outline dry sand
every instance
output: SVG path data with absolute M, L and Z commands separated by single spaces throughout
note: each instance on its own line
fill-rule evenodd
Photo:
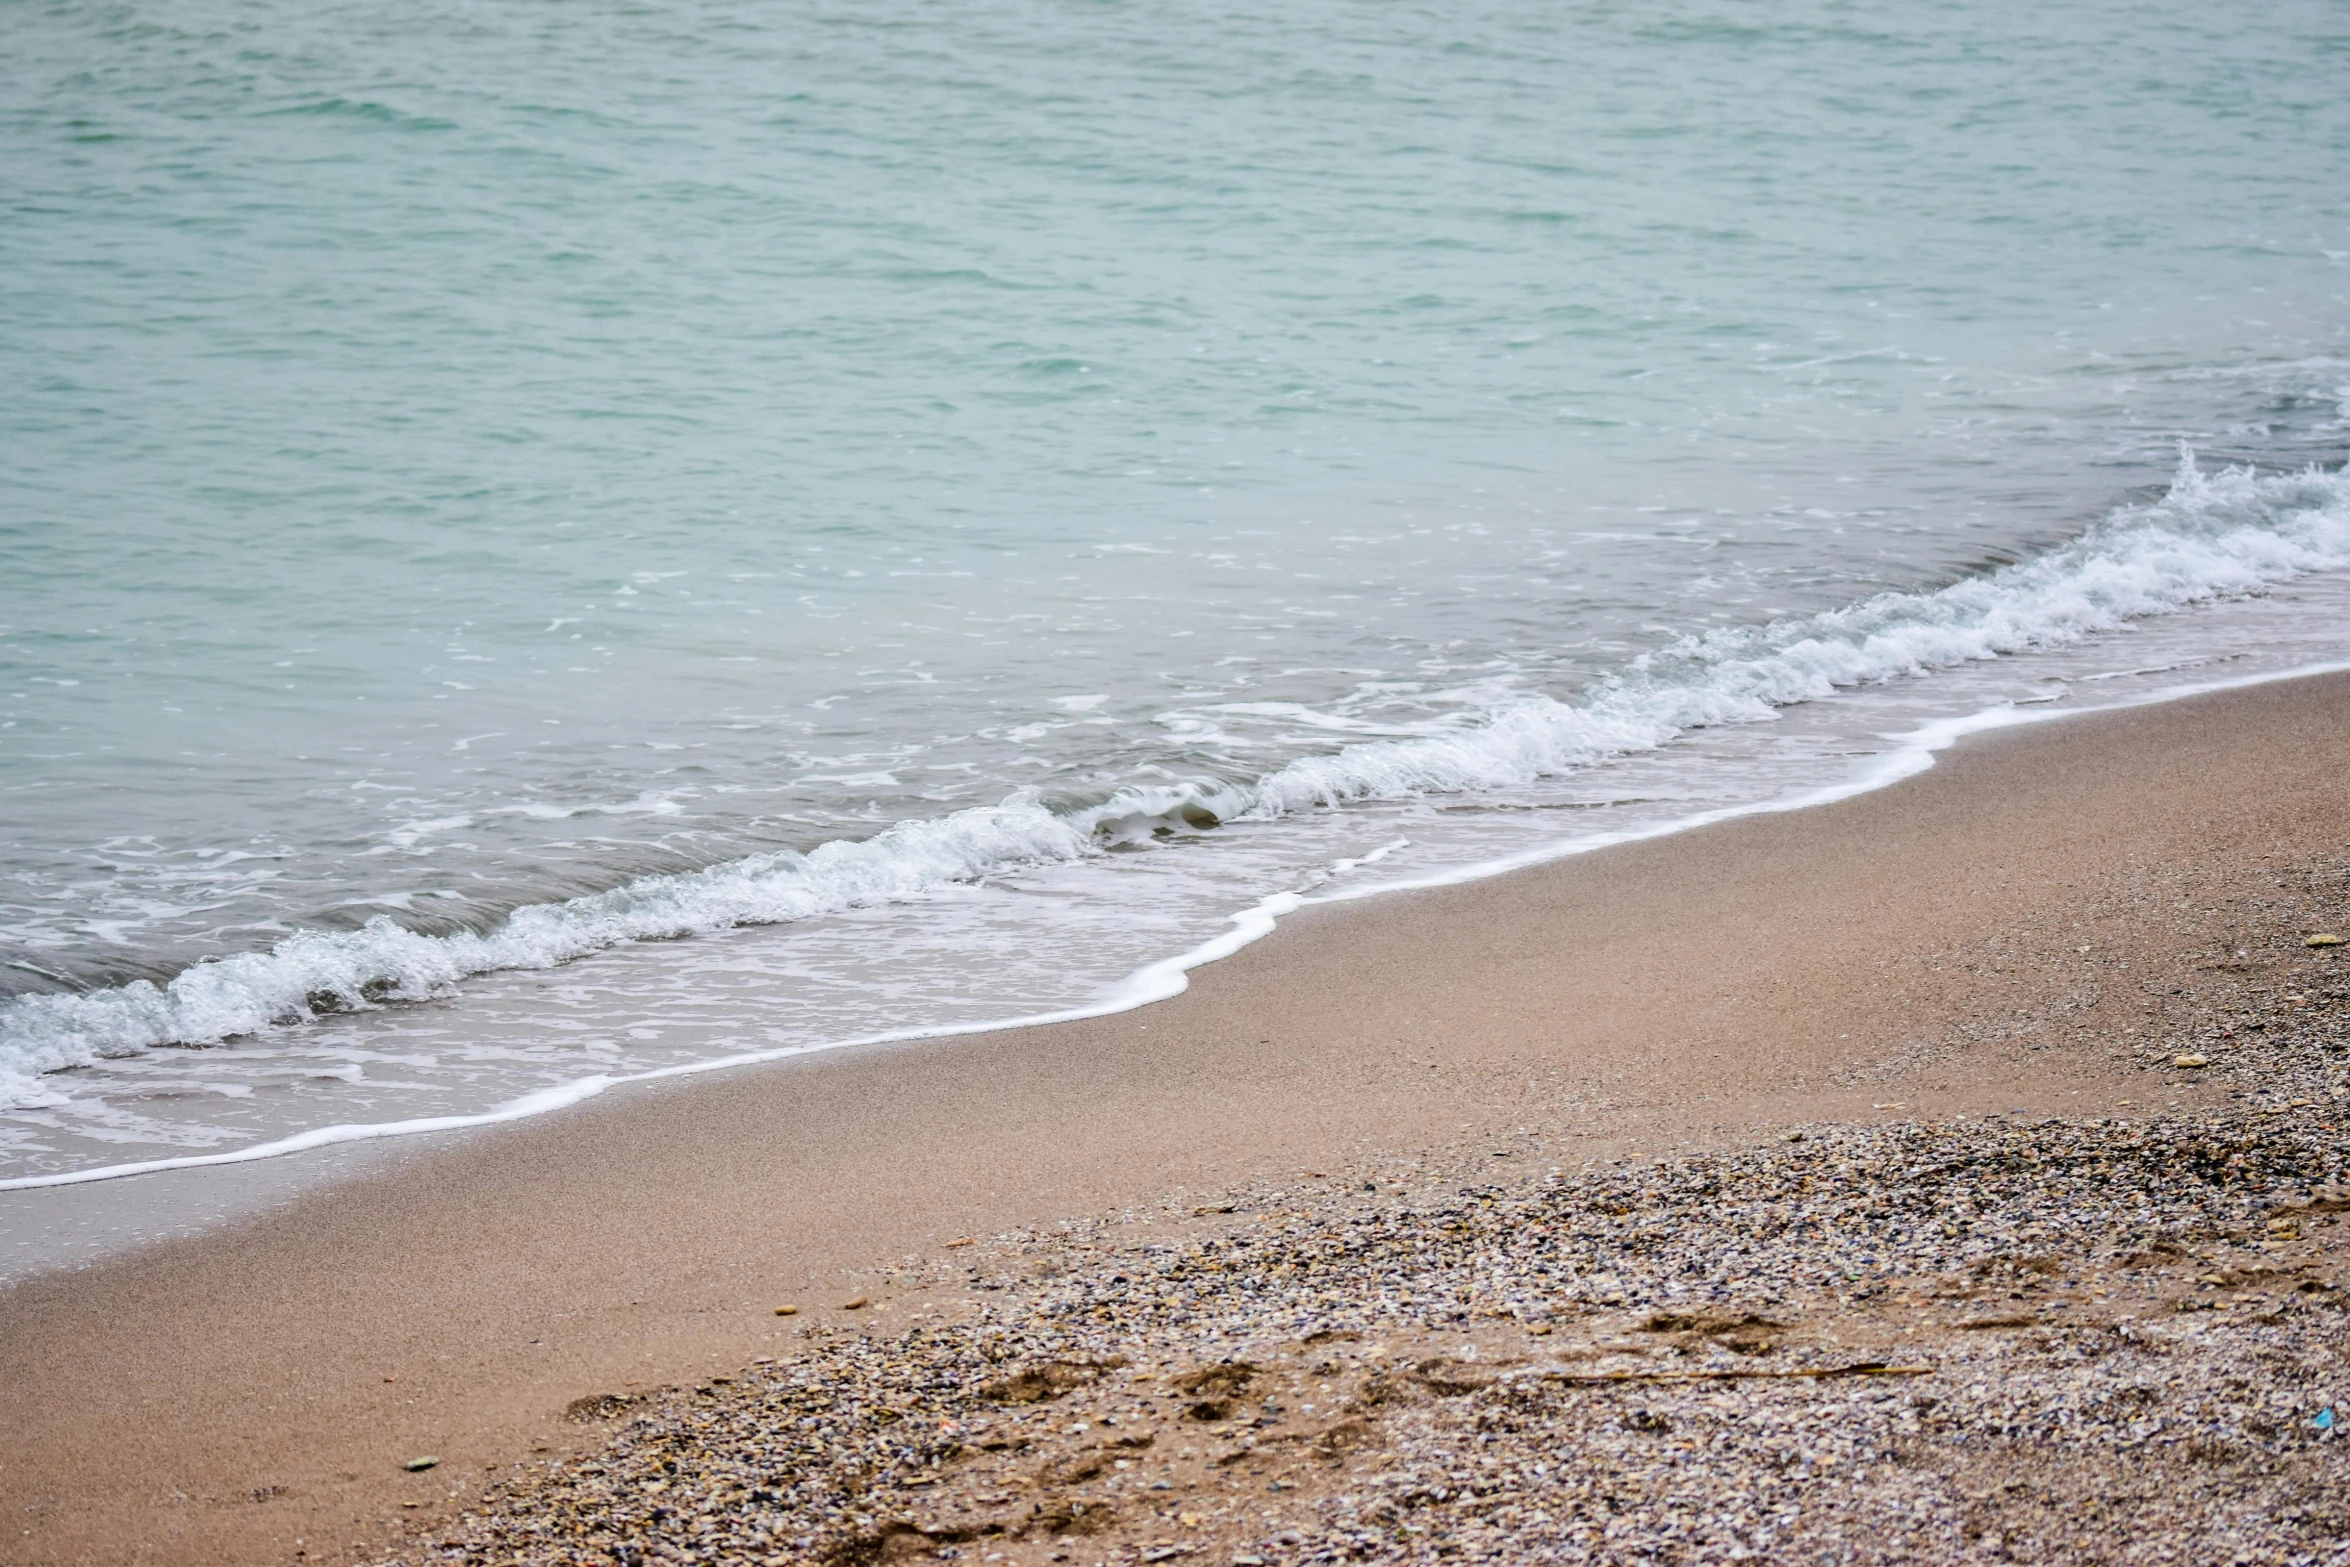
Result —
M 603 1441 L 563 1413 L 576 1397 L 685 1383 L 802 1346 L 797 1323 L 822 1317 L 892 1328 L 890 1279 L 958 1239 L 1105 1213 L 1323 1171 L 1435 1172 L 1498 1146 L 1557 1165 L 1747 1143 L 1791 1124 L 2006 1111 L 2112 1112 L 2123 1100 L 2223 1104 L 2227 1087 L 2157 1065 L 2145 1043 L 2191 1027 L 2221 964 L 2243 985 L 2289 983 L 2261 966 L 2324 960 L 2281 944 L 2307 919 L 2340 919 L 2339 855 L 2350 680 L 2330 676 L 1978 738 L 1917 780 L 1829 808 L 1729 823 L 1461 888 L 1305 913 L 1162 1006 L 1095 1022 L 822 1057 L 630 1097 L 481 1136 L 444 1154 L 317 1195 L 255 1223 L 16 1286 L 0 1297 L 0 1382 L 15 1395 L 0 1454 L 8 1558 L 36 1562 L 337 1560 L 384 1553 L 529 1455 Z M 442 1461 L 419 1477 L 400 1465 L 424 1452 Z
M 1517 1148 L 1361 1183 L 1325 1172 L 1194 1211 L 1175 1205 L 990 1239 L 890 1273 L 892 1320 L 810 1325 L 789 1352 L 685 1387 L 580 1400 L 576 1417 L 613 1428 L 588 1454 L 521 1467 L 461 1518 L 435 1520 L 396 1562 L 516 1567 L 680 1561 L 739 1567 L 965 1559 L 1023 1567 L 1199 1561 L 1286 1567 L 1419 1563 L 1849 1567 L 2047 1562 L 2073 1567 L 2338 1566 L 2350 1556 L 2350 1265 L 2344 1075 L 2350 1072 L 2350 987 L 2329 983 L 2292 1002 L 2237 993 L 2213 1013 L 2207 1070 L 2249 1086 L 2226 1114 L 1968 1119 L 1815 1129 L 1757 1149 L 1521 1176 Z

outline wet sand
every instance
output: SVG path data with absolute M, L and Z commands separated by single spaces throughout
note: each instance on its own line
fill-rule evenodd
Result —
M 2176 976 L 2227 960 L 2253 906 L 2274 903 L 2281 929 L 2339 890 L 2283 885 L 2263 855 L 2340 854 L 2350 679 L 2325 677 L 1978 737 L 1918 779 L 1828 808 L 1738 821 L 1456 888 L 1305 911 L 1165 1004 L 1111 1019 L 814 1058 L 626 1096 L 484 1135 L 307 1197 L 249 1223 L 13 1287 L 0 1296 L 0 1372 L 16 1414 L 0 1434 L 0 1556 L 34 1562 L 342 1560 L 383 1553 L 519 1461 L 598 1440 L 563 1412 L 579 1396 L 662 1386 L 790 1352 L 797 1323 L 833 1319 L 859 1293 L 887 1313 L 892 1268 L 957 1240 L 1270 1180 L 1393 1165 L 1436 1168 L 1505 1138 L 1518 1156 L 1564 1164 L 1749 1143 L 1790 1124 L 2018 1109 L 2091 1113 L 2128 1101 L 2194 1104 L 2225 1092 L 2148 1057 L 2137 1033 L 2164 1027 Z

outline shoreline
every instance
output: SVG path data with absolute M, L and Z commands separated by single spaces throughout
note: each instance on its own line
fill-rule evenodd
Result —
M 188 1170 L 228 1167 L 359 1143 L 447 1134 L 506 1125 L 572 1109 L 617 1089 L 745 1070 L 830 1052 L 945 1040 L 1111 1017 L 1169 1001 L 1189 989 L 1189 975 L 1274 934 L 1283 918 L 1304 909 L 1468 885 L 1586 855 L 1752 817 L 1818 808 L 1894 786 L 1933 767 L 1941 753 L 1975 736 L 2350 672 L 2350 662 L 2321 662 L 2234 678 L 2168 687 L 2109 703 L 2079 707 L 2025 708 L 2009 703 L 1934 721 L 1890 738 L 1891 746 L 1850 778 L 1621 832 L 1566 839 L 1497 859 L 1467 863 L 1400 880 L 1357 885 L 1329 893 L 1276 892 L 1227 917 L 1233 929 L 1132 971 L 1100 1003 L 982 1022 L 905 1029 L 771 1051 L 752 1051 L 617 1076 L 598 1075 L 541 1089 L 485 1111 L 396 1122 L 339 1124 L 311 1129 L 243 1148 L 0 1180 L 0 1192 L 43 1190 Z
M 621 1092 L 304 1196 L 251 1222 L 0 1290 L 0 1362 L 28 1415 L 0 1444 L 10 1529 L 29 1560 L 340 1560 L 379 1551 L 413 1510 L 402 1457 L 431 1451 L 451 1476 L 585 1441 L 561 1411 L 581 1395 L 690 1379 L 786 1343 L 771 1307 L 786 1297 L 847 1301 L 846 1283 L 958 1240 L 1278 1177 L 1448 1159 L 1482 1141 L 1558 1164 L 1738 1145 L 1788 1125 L 2033 1109 L 2103 1111 L 2150 1090 L 2127 1039 L 2164 1007 L 2143 976 L 2209 959 L 2210 946 L 2132 899 L 2149 865 L 2225 879 L 2256 876 L 2262 853 L 2336 850 L 2329 808 L 2350 713 L 2350 680 L 2335 674 L 1977 736 L 1928 772 L 1833 805 L 1724 822 L 1455 886 L 1308 908 L 1156 1008 L 954 1040 L 833 1050 L 698 1082 Z M 2189 1081 L 2161 1096 L 2191 1109 L 2220 1090 Z M 2100 1011 L 2083 988 L 2138 998 Z

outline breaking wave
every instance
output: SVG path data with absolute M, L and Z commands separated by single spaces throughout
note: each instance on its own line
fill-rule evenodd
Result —
M 2350 482 L 2340 470 L 2263 476 L 2245 468 L 2205 474 L 2188 455 L 2162 499 L 2118 511 L 2065 546 L 1928 592 L 1889 592 L 1821 614 L 1680 638 L 1565 700 L 1517 693 L 1436 734 L 1361 743 L 1298 759 L 1254 780 L 1205 779 L 1122 789 L 1098 803 L 1055 810 L 1030 793 L 940 818 L 902 822 L 866 839 L 752 856 L 692 872 L 643 878 L 606 892 L 518 909 L 488 933 L 421 935 L 380 916 L 354 932 L 300 932 L 267 951 L 199 961 L 160 987 L 145 980 L 89 993 L 22 996 L 0 1008 L 0 1106 L 60 1102 L 43 1073 L 159 1047 L 209 1044 L 339 1011 L 447 995 L 470 975 L 554 966 L 619 944 L 799 920 L 1103 852 L 1108 843 L 1158 827 L 1272 818 L 1359 802 L 1521 785 L 1664 744 L 1693 728 L 1766 719 L 1780 707 L 1830 696 L 1838 690 L 2080 640 L 2149 617 L 2350 564 Z

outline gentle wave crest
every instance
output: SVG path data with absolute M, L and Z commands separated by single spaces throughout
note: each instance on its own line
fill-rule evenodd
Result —
M 1294 761 L 1254 781 L 1197 780 L 1123 789 L 1093 806 L 1055 811 L 1025 792 L 995 805 L 895 825 L 867 839 L 753 856 L 693 872 L 644 878 L 606 892 L 518 909 L 490 933 L 423 936 L 380 916 L 354 932 L 300 932 L 267 951 L 198 962 L 161 987 L 145 981 L 83 994 L 22 996 L 0 1010 L 0 1104 L 22 1107 L 62 1101 L 44 1073 L 158 1047 L 210 1044 L 335 1012 L 448 995 L 467 977 L 498 970 L 546 968 L 625 943 L 790 921 L 923 895 L 954 884 L 1080 858 L 1160 825 L 1271 818 L 1360 802 L 1522 785 L 1662 744 L 1696 727 L 1768 719 L 1777 709 L 1856 686 L 2083 639 L 2149 617 L 2350 564 L 2350 478 L 2340 471 L 2265 476 L 2241 469 L 2205 474 L 2188 455 L 2162 499 L 2118 512 L 2063 547 L 1931 592 L 1891 592 L 1813 616 L 1680 638 L 1566 700 L 1516 694 L 1444 733 L 1361 743 Z

